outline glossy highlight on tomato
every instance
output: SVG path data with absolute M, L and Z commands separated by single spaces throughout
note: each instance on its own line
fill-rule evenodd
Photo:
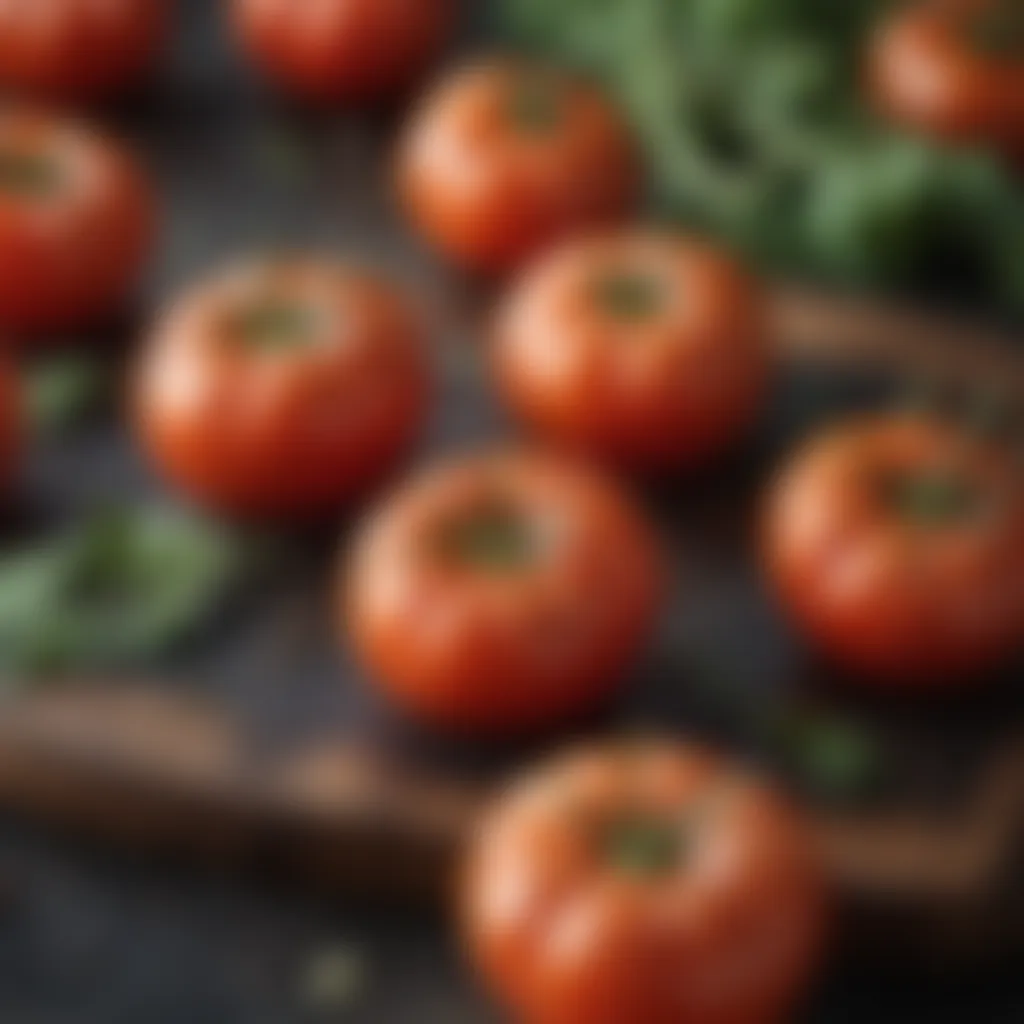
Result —
M 575 750 L 527 773 L 492 805 L 472 842 L 463 883 L 464 931 L 470 954 L 488 983 L 521 1020 L 563 1024 L 759 1024 L 788 1020 L 819 961 L 827 924 L 827 900 L 819 862 L 806 827 L 792 808 L 771 787 L 708 751 L 670 741 L 635 739 Z
M 927 0 L 896 9 L 880 26 L 869 55 L 869 83 L 879 109 L 900 123 L 948 141 L 987 145 L 1016 158 L 1024 158 L 1024 8 L 1015 0 Z
M 342 619 L 372 677 L 399 706 L 433 724 L 463 732 L 512 733 L 547 726 L 595 707 L 610 695 L 639 654 L 656 616 L 661 585 L 655 542 L 642 518 L 610 482 L 570 462 L 516 450 L 467 456 L 434 469 L 401 490 L 368 521 L 351 554 L 342 588 Z
M 150 188 L 129 154 L 84 126 L 23 109 L 10 109 L 0 114 L 0 328 L 13 337 L 44 334 L 85 327 L 115 311 L 136 285 L 153 239 L 154 204 Z
M 664 470 L 701 463 L 731 445 L 753 421 L 765 393 L 769 367 L 760 290 L 740 266 L 725 255 L 694 240 L 664 232 L 631 230 L 568 242 L 530 268 L 504 301 L 496 320 L 492 365 L 501 391 L 514 410 L 545 437 L 620 465 L 641 470 Z
M 153 461 L 172 482 L 201 503 L 236 514 L 262 516 L 309 516 L 328 513 L 362 494 L 395 467 L 416 440 L 428 410 L 430 387 L 423 328 L 402 295 L 386 282 L 327 258 L 293 256 L 247 260 L 187 292 L 159 321 L 141 359 L 133 395 L 138 432 Z
M 41 98 L 75 102 L 103 99 L 124 91 L 141 79 L 152 68 L 168 35 L 171 6 L 167 0 L 0 0 L 0 85 Z
M 619 222 L 630 212 L 638 188 L 638 172 L 632 139 L 620 113 L 594 85 L 563 72 L 524 63 L 499 61 L 468 66 L 442 82 L 413 116 L 400 147 L 398 177 L 400 193 L 413 224 L 444 255 L 471 270 L 494 274 L 511 270 L 550 245 L 579 230 Z
M 785 467 L 770 493 L 765 522 L 766 563 L 774 587 L 794 620 L 818 647 L 869 682 L 915 688 L 976 679 L 1024 644 L 1024 478 L 1009 453 L 987 442 L 966 436 L 960 428 L 928 417 L 889 414 L 848 424 L 814 439 Z
M 387 98 L 415 83 L 441 50 L 454 22 L 454 0 L 319 0 L 315 4 L 293 0 L 232 0 L 234 21 L 239 38 L 258 65 L 286 89 L 308 98 L 325 101 L 367 102 Z

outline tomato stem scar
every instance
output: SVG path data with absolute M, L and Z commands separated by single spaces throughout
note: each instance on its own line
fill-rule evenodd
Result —
M 657 816 L 640 814 L 625 816 L 614 821 L 604 830 L 600 842 L 602 857 L 617 870 L 630 875 L 643 878 L 662 876 L 678 867 L 686 852 L 687 842 L 686 830 L 678 822 Z
M 595 282 L 596 299 L 604 309 L 618 319 L 629 320 L 645 319 L 657 312 L 662 302 L 662 290 L 658 283 L 649 274 L 639 271 L 624 269 L 609 271 Z
M 42 154 L 7 150 L 0 152 L 0 190 L 23 195 L 43 195 L 53 192 L 61 180 L 61 174 L 55 162 L 49 157 Z
M 510 502 L 496 499 L 481 504 L 445 522 L 436 535 L 436 548 L 445 561 L 488 571 L 505 571 L 523 568 L 535 560 L 537 547 L 533 533 L 523 513 Z
M 947 468 L 936 468 L 887 475 L 882 482 L 883 501 L 903 517 L 920 525 L 936 527 L 950 526 L 974 518 L 982 504 L 982 497 L 977 487 L 960 473 Z
M 247 346 L 260 349 L 272 349 L 289 348 L 310 343 L 314 335 L 315 316 L 309 306 L 283 298 L 271 298 L 259 301 L 241 311 L 235 322 L 235 335 Z
M 506 109 L 508 117 L 517 128 L 530 133 L 545 134 L 557 128 L 562 119 L 562 103 L 561 90 L 557 84 L 545 76 L 531 75 L 522 79 L 515 84 L 509 96 Z

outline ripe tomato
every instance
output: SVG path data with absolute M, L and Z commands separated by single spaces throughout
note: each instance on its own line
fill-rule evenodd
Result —
M 331 511 L 385 474 L 411 445 L 425 418 L 429 387 L 421 328 L 401 297 L 387 284 L 329 261 L 298 257 L 242 264 L 185 295 L 161 320 L 144 354 L 135 391 L 139 432 L 153 459 L 173 482 L 202 502 L 236 513 L 257 515 L 310 514 Z
M 895 11 L 879 30 L 870 53 L 869 71 L 871 86 L 881 108 L 896 120 L 949 141 L 988 144 L 1011 155 L 1024 156 L 1024 8 L 1015 0 L 932 0 Z
M 372 100 L 388 96 L 412 84 L 442 48 L 453 22 L 453 0 L 320 0 L 316 3 L 298 3 L 293 0 L 232 0 L 237 33 L 252 56 L 271 76 L 293 91 L 313 99 Z
M 654 542 L 637 514 L 612 486 L 579 467 L 534 455 L 507 452 L 469 457 L 429 473 L 402 492 L 372 520 L 358 542 L 346 590 L 348 615 L 354 641 L 370 669 L 397 702 L 436 724 L 469 731 L 514 732 L 544 725 L 591 707 L 609 694 L 635 657 L 653 622 L 659 589 Z
M 127 154 L 81 127 L 25 111 L 0 112 L 0 327 L 13 334 L 57 331 L 81 327 L 111 312 L 124 299 L 137 280 L 152 238 L 153 202 L 147 185 Z
M 626 126 L 606 98 L 590 85 L 557 72 L 521 64 L 496 63 L 472 66 L 455 75 L 429 97 L 408 128 L 399 156 L 399 186 L 411 218 L 428 240 L 453 259 L 473 269 L 491 272 L 508 270 L 551 243 L 579 229 L 621 220 L 630 211 L 638 179 L 633 149 Z
M 1011 456 L 940 422 L 909 416 L 891 416 L 854 423 L 815 439 L 782 474 L 771 495 L 767 512 L 767 565 L 783 601 L 798 623 L 834 657 L 869 676 L 906 685 L 923 685 L 979 672 L 1010 653 L 1024 638 L 1024 484 Z
M 512 406 L 529 422 L 558 441 L 639 469 L 663 468 L 697 462 L 721 450 L 752 422 L 765 389 L 767 365 L 759 292 L 745 274 L 725 256 L 676 235 L 631 232 L 568 243 L 530 270 L 499 313 L 494 354 L 495 376 Z
M 138 80 L 150 67 L 166 39 L 169 19 L 167 0 L 0 0 L 0 85 L 59 100 L 93 100 L 109 96 Z
M 526 776 L 492 806 L 471 846 L 464 886 L 465 931 L 472 955 L 487 980 L 522 1019 L 549 1024 L 763 1024 L 783 1020 L 801 994 L 819 957 L 825 930 L 825 892 L 812 841 L 793 810 L 768 787 L 705 751 L 665 741 L 634 742 L 576 751 Z

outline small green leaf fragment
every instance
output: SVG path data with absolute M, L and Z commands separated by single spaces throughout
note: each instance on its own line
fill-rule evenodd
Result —
M 314 952 L 303 967 L 300 983 L 300 996 L 305 1007 L 315 1011 L 338 1011 L 351 1007 L 357 1000 L 365 987 L 368 975 L 366 959 L 360 951 L 351 945 L 339 944 L 325 947 Z
M 780 721 L 777 736 L 777 745 L 783 761 L 796 773 L 799 782 L 807 786 L 813 793 L 824 798 L 845 799 L 864 795 L 880 779 L 883 760 L 881 748 L 875 737 L 862 727 L 837 717 L 815 712 L 794 711 Z
M 110 381 L 107 369 L 96 359 L 74 356 L 50 359 L 29 371 L 27 383 L 27 402 L 30 421 L 34 428 L 41 433 L 57 433 L 73 427 L 96 410 L 109 390 Z

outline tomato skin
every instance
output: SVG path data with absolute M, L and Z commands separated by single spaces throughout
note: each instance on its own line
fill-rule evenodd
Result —
M 168 0 L 117 0 L 103 4 L 93 0 L 0 0 L 0 85 L 51 100 L 87 102 L 107 98 L 134 84 L 149 70 L 167 39 L 170 18 Z
M 519 1019 L 550 1024 L 757 1024 L 786 1019 L 818 964 L 827 928 L 827 900 L 818 859 L 806 829 L 792 809 L 768 787 L 704 750 L 668 741 L 636 741 L 576 750 L 524 775 L 487 812 L 470 849 L 462 885 L 464 934 L 472 957 L 484 977 Z M 679 860 L 649 874 L 623 872 L 602 846 L 601 835 L 627 817 L 641 815 L 685 828 Z
M 589 710 L 607 698 L 639 653 L 655 619 L 661 589 L 655 543 L 642 519 L 611 484 L 582 467 L 562 460 L 519 452 L 492 452 L 463 458 L 427 473 L 401 491 L 371 517 L 353 549 L 342 588 L 341 614 L 364 664 L 395 703 L 428 722 L 450 730 L 469 733 L 519 733 L 543 727 Z M 536 562 L 502 573 L 444 561 L 431 546 L 434 533 L 490 501 L 493 494 L 508 502 L 531 535 L 557 537 Z
M 965 438 L 956 428 L 926 419 L 892 415 L 853 423 L 815 439 L 783 471 L 770 493 L 765 516 L 766 565 L 777 592 L 794 621 L 829 655 L 861 676 L 865 682 L 919 689 L 968 680 L 1010 656 L 1024 639 L 1024 488 L 1008 454 Z M 922 470 L 934 466 L 948 466 L 963 474 L 996 511 L 975 521 L 939 526 L 910 522 L 881 505 L 873 482 L 884 473 Z
M 37 155 L 51 163 L 63 180 L 49 196 L 27 196 L 0 186 L 0 326 L 11 335 L 39 335 L 87 326 L 113 312 L 136 284 L 152 242 L 155 216 L 151 189 L 128 154 L 84 127 L 22 109 L 0 113 L 0 154 Z
M 242 263 L 185 294 L 160 320 L 140 361 L 134 389 L 135 418 L 140 436 L 154 462 L 172 482 L 201 503 L 237 515 L 310 517 L 334 511 L 378 482 L 412 446 L 425 420 L 431 391 L 422 328 L 402 297 L 390 286 L 362 272 L 311 256 Z M 290 350 L 253 350 L 231 335 L 230 318 L 272 297 L 301 301 L 317 312 L 311 340 Z
M 253 59 L 280 84 L 306 98 L 323 101 L 337 100 L 349 102 L 372 101 L 391 96 L 413 84 L 442 49 L 454 22 L 454 0 L 324 0 L 314 5 L 285 0 L 232 0 L 236 32 Z
M 631 231 L 566 243 L 528 270 L 498 313 L 492 363 L 499 387 L 512 407 L 549 439 L 630 468 L 648 471 L 694 465 L 722 451 L 749 426 L 758 410 L 767 384 L 768 364 L 760 292 L 740 267 L 724 255 L 678 235 Z M 617 279 L 656 285 L 656 308 L 643 312 L 607 308 L 599 290 Z
M 509 271 L 551 244 L 577 231 L 622 221 L 634 204 L 640 178 L 628 128 L 606 98 L 591 85 L 552 71 L 507 61 L 468 66 L 443 82 L 414 115 L 401 144 L 398 165 L 399 190 L 411 220 L 428 241 L 456 263 L 485 274 Z M 519 91 L 540 81 L 557 103 L 556 121 L 546 129 L 532 130 L 517 124 L 509 106 Z
M 996 7 L 995 0 L 933 0 L 898 9 L 881 25 L 871 47 L 868 65 L 869 88 L 879 108 L 895 121 L 950 142 L 988 145 L 1018 158 L 1024 151 L 1024 60 L 988 55 L 974 47 L 969 38 L 969 20 Z

